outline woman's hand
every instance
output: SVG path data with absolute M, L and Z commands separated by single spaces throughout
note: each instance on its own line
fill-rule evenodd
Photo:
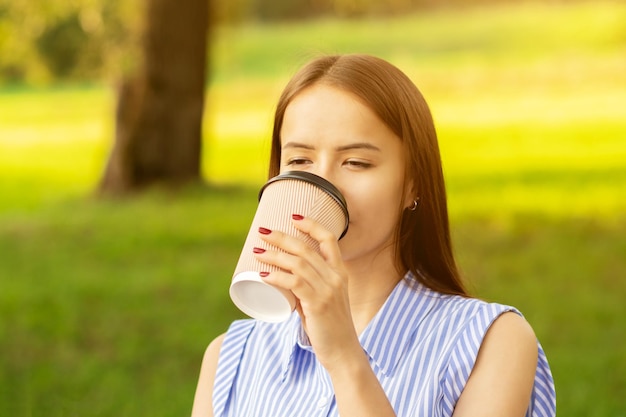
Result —
M 281 269 L 263 277 L 267 283 L 292 291 L 297 299 L 297 310 L 301 317 L 304 327 L 318 358 L 324 367 L 329 371 L 354 355 L 356 348 L 362 353 L 351 315 L 348 290 L 348 275 L 342 259 L 336 236 L 320 224 L 312 219 L 295 214 L 293 218 L 293 225 L 300 231 L 307 234 L 319 244 L 320 252 L 315 251 L 310 245 L 300 239 L 281 232 L 261 228 L 259 232 L 263 240 L 269 244 L 279 248 L 285 252 L 269 250 L 256 255 L 259 261 L 276 266 Z
M 329 374 L 333 384 L 338 410 L 341 415 L 378 416 L 395 416 L 394 412 L 380 384 L 370 366 L 368 359 L 359 342 L 352 317 L 349 298 L 349 277 L 341 255 L 336 236 L 316 221 L 294 214 L 293 221 L 296 229 L 306 234 L 319 243 L 319 253 L 304 241 L 281 232 L 261 228 L 259 232 L 265 242 L 286 252 L 267 250 L 256 255 L 261 262 L 276 266 L 282 269 L 264 276 L 267 283 L 292 291 L 297 299 L 297 309 L 317 358 Z

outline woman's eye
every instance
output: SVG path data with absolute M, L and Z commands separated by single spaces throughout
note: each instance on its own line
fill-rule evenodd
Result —
M 310 160 L 303 158 L 293 158 L 288 160 L 286 165 L 302 165 L 310 162 Z
M 360 168 L 368 168 L 372 166 L 372 164 L 364 161 L 356 160 L 348 160 L 344 163 L 347 165 L 351 167 Z

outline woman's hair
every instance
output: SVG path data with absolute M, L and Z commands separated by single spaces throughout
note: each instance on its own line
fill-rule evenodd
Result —
M 400 272 L 408 270 L 427 287 L 443 293 L 466 295 L 453 254 L 450 234 L 445 187 L 437 139 L 433 121 L 428 106 L 420 92 L 408 77 L 399 69 L 382 59 L 366 55 L 322 56 L 308 63 L 288 82 L 278 102 L 274 121 L 269 171 L 270 178 L 280 172 L 281 148 L 280 134 L 286 108 L 295 96 L 312 85 L 322 83 L 354 94 L 378 116 L 402 141 L 405 156 L 405 167 L 404 190 L 412 183 L 413 198 L 419 198 L 419 205 L 415 211 L 405 209 L 402 205 L 406 198 L 398 202 L 401 215 L 396 231 L 396 263 Z

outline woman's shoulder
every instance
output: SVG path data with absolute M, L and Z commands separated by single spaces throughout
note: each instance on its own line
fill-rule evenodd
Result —
M 453 296 L 446 302 L 449 316 L 458 323 L 458 336 L 474 339 L 476 343 L 471 346 L 471 350 L 475 354 L 482 343 L 487 333 L 492 333 L 495 340 L 505 339 L 510 340 L 514 339 L 536 342 L 536 338 L 532 328 L 523 315 L 516 307 L 496 302 L 490 302 L 482 299 L 469 297 Z
M 206 373 L 213 379 L 215 375 L 217 368 L 218 361 L 222 346 L 227 335 L 227 333 L 222 333 L 212 340 L 209 344 L 205 350 L 202 362 L 202 366 L 201 371 Z
M 205 350 L 202 362 L 198 383 L 195 394 L 192 412 L 192 416 L 213 416 L 213 405 L 212 401 L 215 387 L 215 382 L 220 379 L 220 361 L 224 356 L 224 352 L 228 356 L 242 349 L 251 331 L 254 327 L 255 321 L 251 320 L 239 320 L 232 322 L 227 332 L 221 334 L 211 341 Z M 217 387 L 219 391 L 219 383 Z
M 203 358 L 203 368 L 205 363 L 209 369 L 212 370 L 212 374 L 214 375 L 217 368 L 219 358 L 222 351 L 228 345 L 237 344 L 236 340 L 246 339 L 253 327 L 255 323 L 253 320 L 237 320 L 232 322 L 227 331 L 217 336 L 210 342 L 205 350 Z
M 449 300 L 454 316 L 450 319 L 460 324 L 456 330 L 447 364 L 446 383 L 452 387 L 461 388 L 464 393 L 458 404 L 461 410 L 479 410 L 482 406 L 492 409 L 495 414 L 517 413 L 530 406 L 531 414 L 541 416 L 553 416 L 555 407 L 554 384 L 547 359 L 531 325 L 517 308 L 508 305 L 490 302 L 474 298 L 453 297 Z M 497 395 L 492 381 L 500 381 Z M 485 395 L 489 391 L 493 395 Z
M 212 397 L 213 387 L 217 370 L 219 354 L 226 334 L 225 333 L 216 337 L 208 346 L 205 351 L 203 358 L 199 377 L 194 399 L 192 411 L 192 417 L 201 416 L 212 416 Z
M 495 415 L 515 414 L 520 415 L 525 410 L 529 416 L 553 417 L 556 412 L 556 398 L 554 382 L 547 358 L 531 326 L 521 315 L 508 312 L 499 316 L 489 327 L 481 344 L 470 376 L 457 406 L 471 414 L 473 409 L 476 413 L 488 411 Z M 498 385 L 492 382 L 498 380 Z

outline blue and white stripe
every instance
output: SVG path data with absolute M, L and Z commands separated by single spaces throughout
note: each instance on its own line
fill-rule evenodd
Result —
M 398 416 L 451 416 L 457 401 L 469 377 L 485 334 L 495 319 L 508 310 L 520 313 L 512 307 L 488 303 L 475 299 L 444 295 L 427 289 L 408 274 L 393 291 L 381 309 L 360 337 L 362 347 L 369 356 L 371 365 Z M 287 322 L 274 324 L 248 320 L 236 321 L 231 325 L 221 349 L 213 395 L 214 417 L 293 417 L 338 416 L 330 378 L 316 359 L 301 325 L 299 317 L 295 313 Z M 556 407 L 554 383 L 543 349 L 539 345 L 539 358 L 531 402 L 526 417 L 554 417 Z

